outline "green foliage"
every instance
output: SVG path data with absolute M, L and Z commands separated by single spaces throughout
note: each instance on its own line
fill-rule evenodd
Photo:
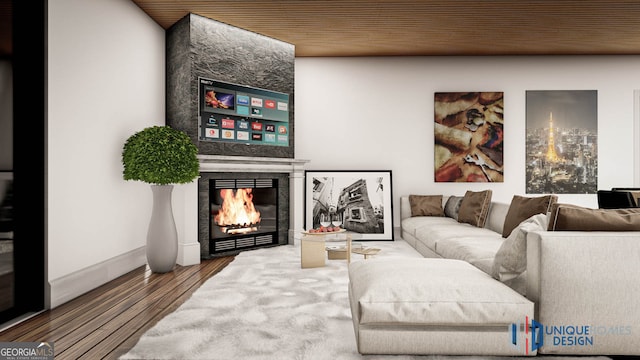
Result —
M 122 153 L 122 162 L 124 166 L 123 175 L 124 180 L 135 180 L 157 185 L 182 184 L 191 182 L 199 176 L 199 162 L 197 158 L 198 150 L 186 133 L 167 126 L 153 126 L 144 129 L 130 136 L 125 142 Z

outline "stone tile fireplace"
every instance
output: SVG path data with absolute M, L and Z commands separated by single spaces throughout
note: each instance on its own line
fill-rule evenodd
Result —
M 294 243 L 295 236 L 300 237 L 304 220 L 304 160 L 293 159 L 295 152 L 295 46 L 275 39 L 194 14 L 189 14 L 167 29 L 166 44 L 167 72 L 166 76 L 167 124 L 188 134 L 198 147 L 202 177 L 194 183 L 179 185 L 174 191 L 174 203 L 183 208 L 176 212 L 180 227 L 178 257 L 178 264 L 185 266 L 199 263 L 201 259 L 210 257 L 209 213 L 210 209 L 208 189 L 211 180 L 252 180 L 277 179 L 278 190 L 277 236 L 271 246 Z M 208 126 L 201 117 L 199 78 L 257 89 L 264 89 L 289 95 L 288 121 L 279 120 L 288 125 L 288 145 L 276 145 L 263 141 L 240 141 L 236 137 L 232 141 L 203 138 L 202 126 Z M 256 245 L 256 239 L 241 239 L 241 247 L 249 248 Z

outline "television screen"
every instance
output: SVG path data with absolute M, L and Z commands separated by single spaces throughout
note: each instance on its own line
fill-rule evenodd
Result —
M 222 92 L 225 90 L 217 90 L 214 88 L 208 87 L 210 88 L 205 88 L 205 107 L 210 110 L 217 109 L 222 109 L 235 110 L 235 95 L 230 92 Z
M 289 146 L 289 94 L 241 85 L 222 82 L 200 77 L 199 82 L 199 110 L 200 140 L 209 141 L 235 142 L 279 146 Z

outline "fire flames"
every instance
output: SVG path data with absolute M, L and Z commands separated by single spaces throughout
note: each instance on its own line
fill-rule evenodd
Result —
M 241 189 L 223 189 L 219 191 L 223 202 L 221 207 L 214 219 L 217 225 L 220 226 L 222 231 L 228 234 L 246 233 L 258 230 L 256 225 L 260 223 L 260 212 L 255 209 L 253 202 L 252 188 Z

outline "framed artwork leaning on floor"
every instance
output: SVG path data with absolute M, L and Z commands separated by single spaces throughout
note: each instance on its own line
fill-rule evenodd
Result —
M 361 234 L 360 240 L 393 240 L 392 182 L 391 170 L 346 171 L 342 170 L 329 170 L 325 171 L 307 170 L 305 174 L 305 230 L 331 226 L 339 226 L 348 231 Z

